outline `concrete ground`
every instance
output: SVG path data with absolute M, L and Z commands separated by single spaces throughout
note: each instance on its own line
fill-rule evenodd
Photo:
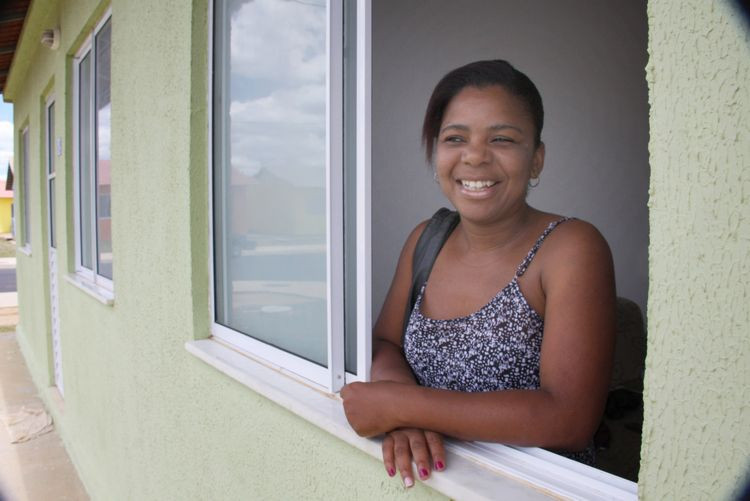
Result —
M 76 501 L 89 499 L 83 486 L 57 432 L 53 430 L 23 443 L 11 443 L 9 432 L 2 419 L 14 414 L 24 408 L 42 408 L 43 404 L 32 381 L 16 339 L 14 329 L 18 322 L 16 293 L 0 293 L 0 501 L 48 501 L 65 500 Z

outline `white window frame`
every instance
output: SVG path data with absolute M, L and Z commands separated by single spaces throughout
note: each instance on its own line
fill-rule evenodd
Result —
M 45 102 L 44 123 L 44 130 L 45 174 L 43 177 L 45 181 L 45 191 L 48 208 L 47 212 L 44 216 L 47 228 L 48 245 L 56 249 L 59 241 L 59 234 L 56 221 L 52 220 L 54 211 L 48 210 L 51 205 L 50 194 L 51 194 L 50 185 L 51 181 L 55 180 L 58 166 L 55 164 L 56 146 L 54 136 L 53 124 L 50 121 L 50 111 L 54 106 L 56 114 L 56 97 L 52 94 L 47 97 Z M 54 165 L 54 171 L 50 170 Z M 57 181 L 55 181 L 55 186 L 57 185 Z
M 29 162 L 31 146 L 30 145 L 30 129 L 29 125 L 25 125 L 21 130 L 20 137 L 20 145 L 21 155 L 20 170 L 21 198 L 21 210 L 19 211 L 21 216 L 20 233 L 21 246 L 19 248 L 25 255 L 31 255 L 31 235 L 30 206 L 30 178 L 31 170 Z
M 87 220 L 91 226 L 91 243 L 92 269 L 82 265 L 81 236 L 81 224 L 82 218 L 80 202 L 81 190 L 81 164 L 80 143 L 81 135 L 80 126 L 81 122 L 80 113 L 80 63 L 87 54 L 91 56 L 91 114 L 96 114 L 95 103 L 96 60 L 95 45 L 96 36 L 102 28 L 112 17 L 110 7 L 86 37 L 73 59 L 73 91 L 74 95 L 73 104 L 73 134 L 74 188 L 74 223 L 75 249 L 75 276 L 68 278 L 70 282 L 93 294 L 103 302 L 111 304 L 114 291 L 114 284 L 112 280 L 98 273 L 98 255 L 97 244 L 98 236 L 97 219 L 96 152 L 97 123 L 93 121 L 94 126 L 91 131 L 92 137 L 90 148 L 90 156 L 92 163 L 89 174 L 91 178 L 90 182 L 93 187 L 91 213 L 87 215 Z
M 491 443 L 448 440 L 446 447 L 450 466 L 446 471 L 433 474 L 425 483 L 451 497 L 481 499 L 512 498 L 535 499 L 550 496 L 566 499 L 637 500 L 637 484 L 540 448 L 524 448 Z M 300 362 L 311 363 L 221 326 L 212 320 L 212 338 L 187 342 L 186 350 L 223 373 L 372 456 L 381 460 L 379 440 L 358 437 L 348 424 L 340 400 L 331 394 L 341 389 L 334 370 L 308 371 Z M 355 0 L 357 8 L 356 185 L 357 327 L 357 374 L 345 373 L 345 382 L 369 380 L 372 351 L 371 268 L 371 42 L 372 0 Z M 333 260 L 343 263 L 341 177 L 329 176 L 327 214 L 329 218 L 329 244 L 335 251 L 329 251 L 329 321 L 332 315 L 331 286 L 338 285 L 343 292 L 343 277 L 330 272 Z M 209 180 L 209 234 L 211 238 L 209 257 L 211 315 L 215 320 L 213 220 L 213 79 L 209 70 L 208 96 L 209 118 L 208 144 Z M 329 328 L 329 354 L 340 354 L 339 372 L 343 364 L 344 330 Z M 340 68 L 329 68 L 329 97 L 337 115 L 341 116 L 342 93 L 340 87 L 334 100 L 330 75 L 341 76 Z M 213 2 L 209 2 L 209 67 L 213 69 Z M 340 144 L 329 136 L 328 153 L 339 150 Z M 329 107 L 327 130 L 332 128 L 333 107 Z M 337 40 L 341 40 L 341 22 L 337 27 Z M 335 322 L 343 323 L 343 309 Z M 331 3 L 339 8 L 342 0 L 336 0 Z M 329 44 L 329 55 L 337 48 Z M 337 239 L 330 236 L 338 230 Z M 337 273 L 344 271 L 340 263 Z
M 213 145 L 214 97 L 215 88 L 213 80 L 209 75 L 209 163 L 210 233 L 211 237 L 210 254 L 212 335 L 245 352 L 248 356 L 257 358 L 279 370 L 327 392 L 335 393 L 347 382 L 366 379 L 369 373 L 370 338 L 368 334 L 370 322 L 369 289 L 369 263 L 358 258 L 358 277 L 367 277 L 357 284 L 357 373 L 345 373 L 344 330 L 344 300 L 343 169 L 343 79 L 343 0 L 331 0 L 327 9 L 328 24 L 326 46 L 328 54 L 326 84 L 328 103 L 326 114 L 326 157 L 327 283 L 328 367 L 324 367 L 231 329 L 216 322 L 214 259 L 214 210 L 218 210 L 214 203 L 214 169 L 220 167 L 214 165 Z M 369 198 L 369 173 L 364 170 L 369 168 L 369 134 L 357 133 L 357 249 L 369 249 L 369 222 L 369 210 L 365 203 Z M 210 1 L 209 46 L 211 68 L 214 64 L 214 6 Z M 358 123 L 364 123 L 366 115 L 364 94 L 357 99 L 356 110 Z M 357 75 L 365 74 L 364 61 L 357 55 Z M 358 52 L 362 46 L 358 39 Z

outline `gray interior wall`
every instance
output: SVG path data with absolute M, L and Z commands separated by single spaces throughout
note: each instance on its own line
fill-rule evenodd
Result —
M 546 162 L 539 186 L 529 196 L 530 204 L 540 209 L 584 219 L 596 225 L 611 245 L 615 261 L 618 293 L 637 302 L 645 313 L 647 291 L 648 199 L 648 106 L 645 76 L 647 32 L 646 1 L 616 0 L 601 2 L 595 0 L 539 1 L 521 2 L 505 0 L 373 0 L 372 174 L 373 312 L 376 317 L 389 286 L 402 244 L 413 227 L 446 203 L 426 165 L 420 145 L 421 120 L 432 88 L 447 71 L 473 60 L 502 58 L 510 61 L 534 81 L 543 95 L 546 117 L 542 138 L 546 145 Z

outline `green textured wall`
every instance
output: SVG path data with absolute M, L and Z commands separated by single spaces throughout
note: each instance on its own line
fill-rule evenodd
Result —
M 189 355 L 182 344 L 208 334 L 207 45 L 207 0 L 181 1 L 113 0 L 112 93 L 113 235 L 116 297 L 114 306 L 105 306 L 64 280 L 60 282 L 60 308 L 66 390 L 64 412 L 50 402 L 58 428 L 93 499 L 336 499 L 402 497 L 399 481 L 386 478 L 378 461 L 354 449 L 231 380 Z M 748 129 L 750 62 L 747 29 L 726 3 L 670 0 L 650 3 L 651 199 L 649 335 L 640 493 L 646 499 L 714 498 L 729 494 L 745 470 L 750 444 L 748 417 L 750 354 L 748 350 L 750 287 L 750 133 Z M 57 97 L 57 135 L 63 138 L 65 164 L 58 163 L 58 227 L 60 276 L 73 266 L 71 119 L 71 57 L 109 4 L 88 0 L 62 2 L 34 0 L 5 95 L 15 103 L 16 128 L 30 124 L 32 255 L 18 257 L 19 300 L 21 307 L 20 343 L 38 386 L 47 388 L 52 380 L 49 342 L 42 164 L 43 100 L 49 90 Z M 42 29 L 60 25 L 63 45 L 56 53 L 43 48 L 36 42 Z M 434 498 L 436 493 L 418 485 L 406 498 Z
M 645 419 L 639 487 L 644 499 L 726 499 L 748 470 L 750 454 L 750 162 L 750 46 L 748 26 L 727 1 L 683 0 L 649 1 L 649 64 L 647 69 L 650 98 L 650 156 L 652 173 L 650 192 L 650 276 L 647 362 L 645 388 Z
M 59 431 L 93 500 L 271 499 L 424 499 L 438 495 L 420 484 L 404 496 L 399 480 L 387 478 L 380 462 L 342 442 L 205 365 L 185 351 L 184 342 L 209 335 L 208 291 L 207 52 L 207 0 L 185 1 L 118 0 L 112 2 L 112 195 L 115 304 L 108 307 L 64 280 L 59 283 L 65 393 L 64 411 L 48 401 Z M 64 139 L 66 164 L 59 166 L 59 239 L 66 242 L 59 251 L 60 276 L 71 271 L 73 264 L 71 121 L 72 85 L 70 58 L 80 46 L 82 35 L 100 19 L 107 2 L 34 0 L 5 97 L 14 101 L 16 117 L 28 117 L 32 131 L 31 148 L 40 160 L 42 94 L 53 78 L 58 110 L 57 135 Z M 37 385 L 47 387 L 51 382 L 46 269 L 42 230 L 42 172 L 37 162 L 32 191 L 33 251 L 31 257 L 19 256 L 18 273 L 21 320 L 19 339 Z M 40 30 L 56 25 L 62 29 L 62 47 L 54 53 L 38 45 Z M 60 119 L 65 109 L 67 124 Z

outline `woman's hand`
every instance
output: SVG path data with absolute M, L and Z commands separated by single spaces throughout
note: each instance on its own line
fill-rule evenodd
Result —
M 399 388 L 403 384 L 387 381 L 365 383 L 357 382 L 346 385 L 341 389 L 340 395 L 343 400 L 344 411 L 351 426 L 360 436 L 371 437 L 391 431 L 398 426 L 396 411 L 398 407 L 397 401 L 399 394 Z
M 399 424 L 395 411 L 399 408 L 398 397 L 402 395 L 405 384 L 385 381 L 366 383 L 352 383 L 343 387 L 341 393 L 347 418 L 352 427 L 359 435 L 369 437 L 387 433 L 382 445 L 384 465 L 389 476 L 393 476 L 399 471 L 406 487 L 411 487 L 414 483 L 412 464 L 413 458 L 420 479 L 424 480 L 428 478 L 432 470 L 440 471 L 445 468 L 445 454 L 442 437 L 439 433 L 413 428 L 405 428 L 393 429 Z
M 432 470 L 441 471 L 445 468 L 445 454 L 442 437 L 439 433 L 413 428 L 401 428 L 387 434 L 382 444 L 382 449 L 384 465 L 389 476 L 394 476 L 398 470 L 406 488 L 414 485 L 412 465 L 413 458 L 420 479 L 424 480 L 428 478 Z

